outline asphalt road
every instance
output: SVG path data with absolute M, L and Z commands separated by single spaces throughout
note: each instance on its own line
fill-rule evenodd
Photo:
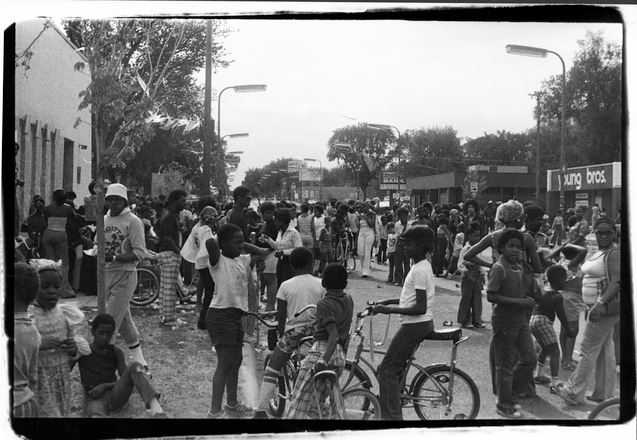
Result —
M 495 407 L 496 400 L 492 390 L 488 360 L 489 346 L 492 333 L 490 324 L 491 306 L 486 300 L 486 292 L 483 292 L 483 320 L 488 327 L 481 329 L 463 329 L 463 335 L 471 336 L 469 340 L 459 345 L 457 357 L 457 367 L 469 374 L 476 384 L 480 392 L 481 404 L 478 419 L 500 419 Z M 527 399 L 522 402 L 522 412 L 527 419 L 584 419 L 594 406 L 587 404 L 575 407 L 566 406 L 558 396 L 550 393 L 547 386 L 537 385 L 538 398 Z M 401 288 L 386 284 L 388 266 L 374 264 L 371 279 L 362 279 L 356 271 L 351 275 L 347 290 L 353 297 L 356 311 L 360 311 L 365 307 L 368 300 L 379 300 L 399 297 Z M 458 304 L 460 300 L 460 292 L 459 281 L 436 278 L 436 295 L 434 305 L 434 321 L 436 328 L 442 327 L 443 321 L 456 321 Z M 451 341 L 424 341 L 416 355 L 417 362 L 422 365 L 428 365 L 434 363 L 448 363 L 451 355 Z M 381 340 L 384 335 L 387 321 L 386 315 L 374 317 L 373 330 L 376 340 Z M 399 324 L 399 317 L 393 316 L 390 320 L 389 335 L 385 344 L 381 349 L 386 349 Z M 582 318 L 575 350 L 578 350 L 585 324 Z M 403 416 L 407 419 L 418 418 L 412 410 L 406 410 Z M 560 378 L 566 381 L 570 372 L 561 370 Z M 380 363 L 383 355 L 375 355 L 375 365 Z M 559 320 L 556 320 L 555 330 L 559 332 Z M 367 338 L 368 328 L 366 323 L 365 330 Z M 351 346 L 349 356 L 353 356 Z M 370 357 L 367 353 L 362 356 Z

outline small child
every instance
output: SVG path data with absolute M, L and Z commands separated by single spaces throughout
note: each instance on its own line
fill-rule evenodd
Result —
M 530 322 L 531 332 L 542 349 L 538 359 L 538 368 L 534 383 L 543 384 L 550 384 L 550 393 L 556 393 L 556 387 L 559 380 L 560 353 L 557 336 L 553 326 L 556 314 L 559 319 L 562 327 L 567 329 L 569 338 L 573 335 L 568 329 L 568 321 L 565 312 L 561 291 L 565 286 L 567 278 L 567 271 L 562 265 L 553 265 L 545 272 L 552 289 L 545 292 L 536 302 Z M 550 365 L 551 379 L 544 375 L 544 363 L 547 357 L 550 357 Z
M 274 250 L 264 258 L 264 266 L 261 275 L 260 293 L 262 297 L 265 296 L 266 307 L 266 311 L 271 311 L 275 309 L 276 301 L 276 296 L 277 282 L 276 273 L 277 259 Z M 278 232 L 274 218 L 276 208 L 272 202 L 264 202 L 259 207 L 263 220 L 263 224 L 259 235 L 264 234 L 272 239 L 276 239 Z M 264 240 L 260 239 L 257 244 L 265 247 L 269 247 Z
M 387 223 L 387 257 L 389 265 L 388 276 L 387 283 L 393 283 L 394 267 L 395 260 L 394 259 L 397 243 L 398 238 L 394 231 L 394 223 Z
M 353 302 L 351 296 L 344 291 L 347 285 L 347 273 L 343 265 L 333 263 L 328 265 L 323 273 L 322 285 L 327 291 L 324 297 L 317 303 L 316 318 L 314 330 L 314 337 L 315 341 L 307 356 L 302 361 L 288 407 L 286 415 L 287 419 L 310 418 L 316 418 L 319 410 L 316 406 L 314 395 L 314 386 L 319 396 L 325 396 L 328 384 L 320 379 L 313 383 L 314 373 L 318 370 L 327 368 L 336 369 L 339 376 L 345 365 L 345 354 L 347 350 L 350 328 L 353 316 Z M 337 402 L 331 402 L 337 406 L 337 413 L 343 414 L 344 408 Z
M 474 328 L 484 328 L 485 326 L 482 322 L 482 290 L 484 283 L 484 277 L 481 267 L 464 259 L 464 256 L 471 247 L 480 241 L 481 236 L 480 223 L 474 222 L 469 225 L 467 232 L 467 241 L 460 253 L 458 268 L 462 274 L 461 285 L 461 299 L 459 306 L 457 318 L 457 322 L 461 324 L 463 328 L 468 328 L 470 318 Z
M 321 230 L 319 238 L 319 242 L 320 262 L 318 270 L 318 275 L 321 275 L 327 264 L 332 261 L 333 239 L 331 224 L 330 218 L 325 218 L 325 227 Z
M 93 338 L 93 342 L 90 346 L 90 354 L 79 357 L 79 366 L 81 381 L 85 391 L 85 417 L 106 417 L 110 412 L 119 410 L 127 403 L 132 393 L 136 389 L 144 401 L 149 414 L 154 417 L 161 417 L 165 415 L 158 401 L 160 395 L 153 388 L 146 377 L 144 366 L 138 362 L 133 362 L 127 366 L 124 355 L 121 349 L 110 343 L 115 330 L 115 322 L 112 316 L 105 314 L 95 316 L 91 324 L 91 331 Z
M 38 417 L 38 410 L 34 392 L 37 388 L 38 353 L 41 340 L 40 335 L 27 312 L 30 303 L 35 299 L 40 283 L 37 271 L 26 263 L 20 262 L 14 264 L 14 354 L 13 367 L 14 371 L 12 389 L 13 387 L 13 417 Z
M 39 350 L 38 367 L 38 385 L 36 393 L 38 401 L 39 417 L 65 417 L 70 415 L 71 403 L 71 379 L 70 374 L 72 362 L 82 355 L 90 354 L 90 348 L 88 342 L 78 334 L 84 322 L 84 315 L 76 306 L 69 304 L 58 304 L 63 282 L 60 272 L 62 265 L 49 260 L 30 260 L 31 265 L 37 269 L 40 279 L 40 286 L 35 301 L 28 309 L 42 338 Z
M 522 418 L 519 407 L 514 400 L 513 378 L 517 376 L 522 377 L 531 376 L 536 363 L 536 357 L 528 319 L 528 312 L 535 304 L 535 281 L 523 274 L 522 261 L 524 236 L 518 229 L 504 229 L 497 242 L 497 249 L 500 254 L 498 261 L 494 263 L 489 273 L 487 288 L 487 300 L 495 304 L 492 315 L 495 376 L 498 401 L 496 407 L 497 413 L 506 418 Z
M 224 411 L 221 407 L 224 393 L 227 392 L 225 414 L 231 417 L 242 417 L 251 413 L 251 409 L 238 402 L 237 393 L 239 369 L 242 362 L 242 350 L 244 333 L 242 319 L 248 310 L 248 296 L 251 271 L 252 255 L 267 255 L 272 250 L 257 247 L 245 242 L 242 230 L 231 222 L 220 227 L 218 234 L 218 242 L 213 238 L 207 240 L 206 245 L 209 257 L 210 273 L 215 283 L 216 291 L 206 317 L 206 326 L 217 355 L 218 361 L 213 380 L 211 409 L 208 416 L 214 418 L 223 417 Z
M 294 276 L 280 285 L 277 297 L 277 317 L 280 338 L 267 366 L 266 367 L 260 392 L 259 404 L 254 418 L 267 418 L 266 412 L 269 400 L 273 397 L 277 388 L 279 374 L 294 351 L 298 349 L 303 338 L 313 336 L 316 304 L 324 297 L 325 290 L 320 279 L 311 275 L 314 264 L 312 253 L 309 249 L 302 247 L 293 250 L 290 256 Z

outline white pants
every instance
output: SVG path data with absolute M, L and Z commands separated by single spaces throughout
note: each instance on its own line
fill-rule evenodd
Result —
M 369 276 L 371 268 L 371 258 L 372 248 L 374 243 L 375 237 L 374 231 L 369 228 L 364 228 L 360 230 L 358 237 L 358 247 L 357 251 L 360 259 L 361 265 L 361 274 Z

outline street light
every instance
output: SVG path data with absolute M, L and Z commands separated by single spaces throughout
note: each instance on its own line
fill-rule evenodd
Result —
M 222 146 L 221 129 L 221 101 L 222 95 L 226 90 L 231 89 L 238 93 L 249 93 L 256 92 L 265 91 L 267 86 L 264 84 L 248 84 L 244 85 L 229 86 L 224 88 L 219 92 L 217 100 L 218 104 L 217 123 L 217 132 L 219 148 L 223 147 Z
M 233 133 L 225 135 L 221 137 L 221 141 L 222 141 L 227 138 L 238 138 L 249 137 L 249 133 L 245 132 L 241 132 L 239 133 Z
M 560 137 L 560 160 L 561 174 L 559 198 L 560 210 L 565 211 L 565 204 L 564 177 L 566 173 L 565 142 L 565 119 L 566 99 L 565 95 L 566 87 L 565 77 L 566 73 L 564 60 L 557 52 L 542 48 L 518 45 L 505 45 L 506 53 L 518 55 L 545 58 L 548 54 L 552 54 L 558 57 L 562 66 L 561 97 Z
M 320 172 L 319 179 L 319 201 L 323 200 L 322 199 L 322 162 L 319 160 L 311 158 L 304 158 L 304 161 L 311 162 L 318 162 L 319 164 L 319 174 Z

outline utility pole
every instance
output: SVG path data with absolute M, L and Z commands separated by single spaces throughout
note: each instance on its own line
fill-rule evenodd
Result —
M 529 95 L 536 98 L 536 118 L 537 122 L 536 131 L 536 170 L 535 177 L 536 197 L 536 201 L 539 202 L 540 198 L 541 173 L 540 166 L 541 162 L 540 157 L 540 123 L 541 117 L 540 104 L 541 92 L 534 92 Z
M 211 161 L 214 139 L 214 123 L 211 116 L 212 84 L 212 23 L 210 19 L 206 19 L 206 43 L 205 66 L 205 82 L 204 105 L 204 112 L 201 127 L 201 137 L 204 143 L 203 147 L 203 195 L 208 195 L 211 193 L 210 186 L 212 171 Z

